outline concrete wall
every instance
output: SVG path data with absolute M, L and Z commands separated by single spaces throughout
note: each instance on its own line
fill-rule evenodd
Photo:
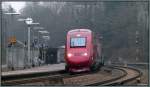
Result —
M 27 49 L 26 48 L 12 47 L 10 48 L 6 48 L 6 64 L 9 70 L 10 69 L 12 68 L 17 69 L 24 69 L 22 68 L 27 67 L 28 63 L 29 64 L 27 56 Z M 31 49 L 31 58 L 30 63 L 31 61 L 30 66 L 32 66 L 35 60 L 35 58 L 38 58 L 39 54 L 39 53 L 38 49 Z
M 64 59 L 65 53 L 65 49 L 63 48 L 59 48 L 57 54 L 57 58 L 58 56 L 57 61 L 58 63 L 65 62 L 65 57 Z

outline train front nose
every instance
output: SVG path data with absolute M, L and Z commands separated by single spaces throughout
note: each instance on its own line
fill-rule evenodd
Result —
M 88 66 L 90 62 L 89 55 L 85 52 L 83 53 L 75 53 L 73 54 L 69 53 L 68 56 L 68 62 L 70 66 L 75 67 L 81 67 Z

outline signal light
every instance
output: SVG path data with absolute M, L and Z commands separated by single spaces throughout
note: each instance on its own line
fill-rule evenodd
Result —
M 73 55 L 70 53 L 68 53 L 67 56 L 70 57 Z
M 89 55 L 87 53 L 83 53 L 84 57 L 85 56 Z

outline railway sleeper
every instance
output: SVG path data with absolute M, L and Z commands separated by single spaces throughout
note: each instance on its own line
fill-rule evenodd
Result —
M 105 71 L 109 73 L 112 73 L 112 69 L 108 68 L 104 68 L 104 72 Z
M 113 83 L 108 85 L 109 87 L 109 85 L 113 86 L 117 86 L 122 85 L 125 83 L 123 82 L 116 82 L 118 83 Z

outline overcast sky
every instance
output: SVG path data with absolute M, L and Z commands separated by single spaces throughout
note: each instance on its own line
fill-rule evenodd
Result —
M 6 5 L 10 5 L 17 11 L 15 12 L 19 12 L 19 10 L 23 8 L 25 6 L 25 2 L 24 2 L 18 1 L 20 2 L 2 2 L 2 8 L 5 8 Z

